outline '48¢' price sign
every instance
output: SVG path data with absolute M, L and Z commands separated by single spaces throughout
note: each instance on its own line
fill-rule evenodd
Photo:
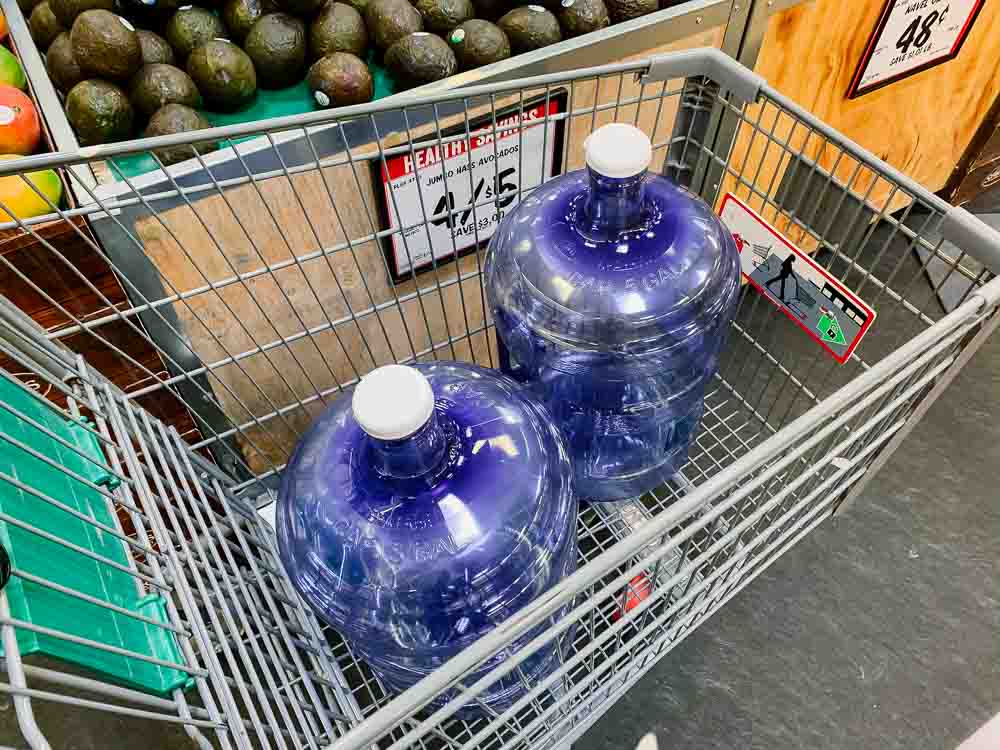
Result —
M 887 0 L 852 78 L 847 96 L 854 98 L 952 59 L 957 56 L 985 0 Z
M 494 234 L 500 221 L 522 197 L 556 173 L 564 122 L 547 119 L 565 110 L 566 92 L 560 92 L 538 101 L 499 110 L 494 117 L 480 118 L 469 123 L 469 138 L 450 139 L 467 131 L 464 123 L 442 131 L 440 144 L 436 134 L 410 152 L 388 157 L 380 175 L 389 227 L 403 230 L 392 234 L 386 247 L 390 268 L 397 283 L 412 278 L 412 274 L 470 252 L 482 245 Z

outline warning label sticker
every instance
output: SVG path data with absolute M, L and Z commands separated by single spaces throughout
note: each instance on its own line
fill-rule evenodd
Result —
M 739 248 L 743 274 L 749 283 L 781 309 L 786 315 L 818 342 L 841 364 L 847 361 L 875 320 L 875 311 L 749 207 L 732 194 L 726 194 L 718 214 L 733 235 Z

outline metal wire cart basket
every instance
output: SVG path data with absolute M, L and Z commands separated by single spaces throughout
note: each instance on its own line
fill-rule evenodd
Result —
M 186 732 L 194 748 L 507 748 L 568 746 L 664 655 L 820 522 L 848 505 L 998 323 L 1000 237 L 832 131 L 718 51 L 696 50 L 648 60 L 382 102 L 194 134 L 226 147 L 203 155 L 190 136 L 173 136 L 2 162 L 0 176 L 22 179 L 36 169 L 57 168 L 78 200 L 46 217 L 5 223 L 37 241 L 35 273 L 0 253 L 6 298 L 0 299 L 0 538 L 10 557 L 10 580 L 0 594 L 0 622 L 6 682 L 27 745 L 47 749 L 46 725 L 78 712 L 108 712 L 151 733 Z M 654 139 L 654 166 L 718 208 L 728 193 L 742 200 L 878 312 L 861 346 L 840 365 L 754 287 L 747 283 L 690 461 L 670 484 L 618 507 L 584 507 L 579 518 L 580 566 L 576 573 L 404 694 L 389 695 L 366 666 L 296 598 L 277 559 L 272 530 L 262 515 L 290 451 L 312 418 L 376 365 L 443 358 L 496 364 L 496 344 L 481 285 L 483 237 L 508 205 L 557 172 L 582 167 L 582 140 L 611 120 L 637 124 Z M 528 653 L 568 632 L 560 668 L 505 711 L 465 721 L 454 714 L 493 681 L 517 670 Z M 565 617 L 517 653 L 508 645 L 569 603 Z M 421 178 L 442 183 L 442 201 L 430 206 L 406 185 Z M 466 676 L 499 653 L 505 657 L 490 676 L 472 684 Z M 436 695 L 457 686 L 459 697 L 436 710 L 424 709 Z M 70 227 L 74 250 L 47 230 L 56 219 Z M 183 149 L 189 160 L 163 169 L 164 149 Z M 495 154 L 474 169 L 471 141 Z M 432 232 L 443 231 L 453 245 L 430 252 Z M 100 301 L 98 313 L 78 314 L 83 299 Z M 947 288 L 956 306 L 946 314 L 938 299 Z M 143 175 L 127 167 L 138 158 L 153 164 Z M 443 168 L 454 158 L 468 160 L 468 169 Z M 41 283 L 44 274 L 61 279 L 58 290 Z M 40 307 L 49 311 L 41 326 L 31 317 Z

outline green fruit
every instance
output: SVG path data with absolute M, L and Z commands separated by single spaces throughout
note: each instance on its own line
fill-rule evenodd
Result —
M 222 16 L 226 26 L 229 30 L 230 36 L 234 41 L 242 42 L 254 24 L 264 15 L 274 11 L 271 5 L 263 0 L 227 0 L 222 11 Z
M 52 12 L 63 28 L 70 29 L 78 16 L 86 10 L 100 10 L 113 11 L 115 7 L 114 0 L 48 0 Z
M 459 67 L 455 56 L 448 44 L 439 37 L 428 32 L 415 32 L 394 43 L 385 54 L 385 63 L 387 68 L 397 82 L 407 88 L 434 82 L 455 74 Z
M 28 24 L 32 39 L 40 50 L 45 51 L 56 37 L 65 30 L 52 12 L 48 2 L 42 2 L 32 10 Z
M 23 90 L 27 89 L 27 80 L 22 67 L 16 56 L 4 47 L 0 47 L 0 84 L 11 86 Z
M 392 46 L 395 42 L 410 34 L 423 30 L 422 15 L 406 0 L 369 0 L 365 13 L 365 21 L 369 32 L 378 48 L 385 50 Z
M 328 0 L 277 0 L 277 4 L 280 9 L 292 15 L 304 18 L 310 18 L 320 11 Z
M 175 12 L 168 22 L 165 29 L 165 36 L 175 53 L 177 60 L 186 61 L 188 57 L 195 48 L 214 39 L 228 39 L 228 33 L 222 21 L 215 15 L 209 11 L 198 7 L 184 7 Z
M 129 90 L 129 98 L 135 110 L 144 117 L 150 117 L 157 111 L 168 104 L 182 104 L 192 108 L 200 107 L 202 102 L 200 93 L 191 78 L 183 71 L 171 65 L 155 63 L 143 67 L 132 79 Z
M 42 0 L 17 0 L 17 4 L 25 17 L 27 18 L 33 10 Z
M 285 88 L 301 80 L 308 55 L 306 26 L 303 21 L 285 13 L 276 13 L 266 15 L 256 22 L 244 41 L 244 49 L 252 61 L 262 88 Z
M 608 9 L 611 21 L 617 23 L 646 15 L 655 12 L 659 9 L 659 0 L 607 0 L 606 4 Z
M 186 69 L 188 74 L 195 83 L 203 98 L 208 109 L 212 111 L 228 112 L 237 110 L 249 103 L 255 97 L 257 86 L 256 74 L 252 61 L 246 53 L 231 42 L 223 40 L 212 40 L 196 48 L 188 58 Z
M 363 61 L 356 56 L 346 52 L 333 52 L 317 61 L 310 67 L 307 77 L 307 83 L 319 107 L 337 107 L 364 103 L 372 100 L 374 93 L 374 83 L 369 70 Z
M 480 19 L 471 19 L 456 28 L 446 37 L 462 70 L 469 70 L 506 59 L 511 55 L 510 44 L 504 31 L 494 24 Z
M 607 27 L 610 23 L 608 11 L 603 0 L 562 0 L 556 15 L 566 38 L 574 37 Z
M 414 5 L 422 17 L 425 30 L 443 35 L 465 22 L 475 17 L 475 9 L 470 0 L 415 0 Z
M 53 83 L 60 92 L 67 93 L 78 83 L 86 78 L 73 56 L 72 46 L 69 33 L 63 32 L 56 37 L 47 50 L 45 59 L 47 71 Z
M 561 41 L 562 37 L 558 19 L 550 12 L 539 5 L 529 5 L 514 9 L 503 16 L 498 22 L 499 27 L 506 33 L 513 53 L 517 54 L 541 48 Z
M 87 146 L 127 139 L 131 134 L 133 119 L 133 109 L 124 91 L 114 84 L 100 80 L 86 80 L 77 84 L 68 94 L 65 107 L 68 120 L 73 127 L 81 144 Z
M 142 52 L 138 36 L 129 22 L 106 10 L 86 10 L 77 17 L 70 33 L 73 55 L 85 75 L 108 80 L 127 80 L 142 66 Z
M 156 111 L 151 118 L 144 134 L 145 138 L 207 129 L 212 126 L 203 116 L 193 109 L 182 104 L 170 103 Z M 195 150 L 199 154 L 210 153 L 218 148 L 216 141 L 197 144 L 172 146 L 157 149 L 153 151 L 165 167 L 195 157 Z
M 364 15 L 369 4 L 369 0 L 344 0 L 344 2 L 356 10 L 364 17 Z
M 332 2 L 327 4 L 310 25 L 310 53 L 313 59 L 319 59 L 333 52 L 347 52 L 359 57 L 364 57 L 368 46 L 368 36 L 364 21 L 360 13 L 349 5 L 337 2 Z
M 138 28 L 137 33 L 139 39 L 143 63 L 147 65 L 156 63 L 173 65 L 175 61 L 173 49 L 165 39 L 154 32 Z

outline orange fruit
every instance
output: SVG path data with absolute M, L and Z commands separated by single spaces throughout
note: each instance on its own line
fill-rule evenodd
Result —
M 40 140 L 41 132 L 39 118 L 34 104 L 26 94 L 11 86 L 0 85 L 0 154 L 30 155 L 36 148 Z

